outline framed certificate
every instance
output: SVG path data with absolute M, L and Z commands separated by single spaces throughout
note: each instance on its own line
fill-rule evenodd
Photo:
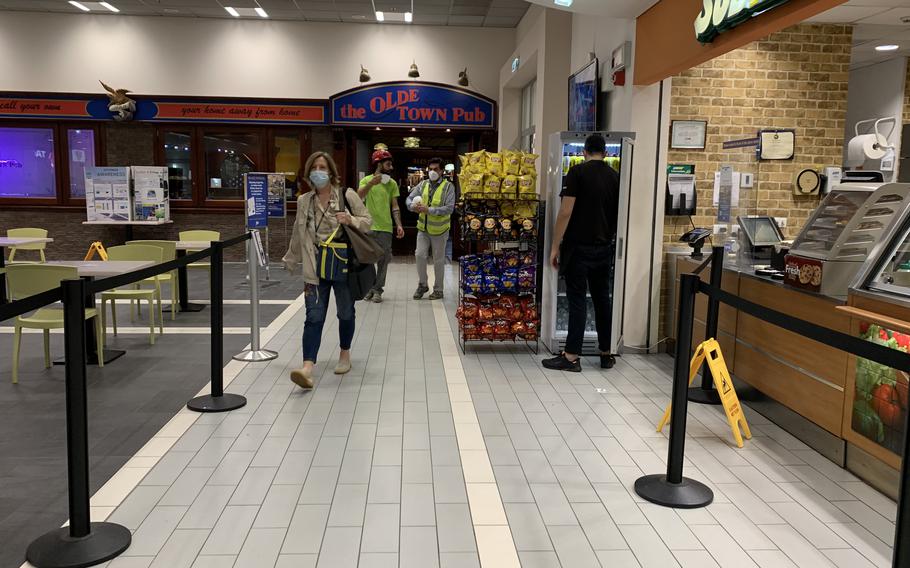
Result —
M 694 121 L 674 120 L 671 125 L 671 148 L 684 149 L 704 149 L 706 140 L 707 121 Z
M 795 131 L 791 129 L 786 130 L 762 130 L 759 135 L 760 139 L 759 155 L 759 159 L 766 160 L 788 160 L 793 158 L 795 149 Z

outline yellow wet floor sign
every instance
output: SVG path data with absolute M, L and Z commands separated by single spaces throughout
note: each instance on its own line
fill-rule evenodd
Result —
M 751 433 L 743 412 L 722 354 L 719 343 L 714 339 L 709 339 L 700 344 L 697 348 L 690 364 L 689 384 L 691 385 L 695 378 L 700 367 L 706 360 L 712 375 L 715 387 L 720 395 L 721 401 L 738 447 L 743 447 L 743 434 L 746 439 L 751 439 Z M 668 406 L 657 428 L 658 433 L 669 422 L 672 404 Z
M 102 260 L 106 261 L 108 260 L 108 256 L 104 247 L 101 241 L 95 241 L 90 246 L 84 259 L 86 261 L 92 260 L 96 252 Z

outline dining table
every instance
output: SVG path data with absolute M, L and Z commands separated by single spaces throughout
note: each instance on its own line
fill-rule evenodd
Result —
M 79 277 L 89 280 L 118 276 L 155 265 L 155 261 L 137 261 L 65 260 L 47 261 L 49 265 L 71 266 L 77 268 Z M 86 320 L 85 325 L 86 351 L 86 363 L 92 365 L 98 365 L 97 346 L 94 324 L 91 320 Z M 108 349 L 104 348 L 102 353 L 104 365 L 126 354 L 126 350 Z M 85 308 L 96 308 L 96 304 L 94 294 L 87 294 Z M 63 358 L 54 361 L 55 366 L 66 364 Z
M 0 237 L 0 304 L 7 303 L 6 278 L 5 280 L 6 247 L 14 247 L 22 245 L 41 243 L 48 243 L 53 242 L 53 238 L 41 237 Z

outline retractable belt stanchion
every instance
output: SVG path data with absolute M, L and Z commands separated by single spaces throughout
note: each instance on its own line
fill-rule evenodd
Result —
M 91 523 L 90 515 L 86 369 L 86 341 L 84 327 L 84 300 L 86 296 L 85 280 L 65 280 L 61 284 L 64 305 L 65 381 L 69 518 L 69 526 L 48 532 L 31 543 L 27 549 L 26 558 L 35 568 L 72 568 L 97 565 L 114 558 L 128 548 L 131 542 L 131 532 L 119 524 L 103 522 Z
M 666 474 L 647 475 L 635 480 L 635 492 L 648 501 L 664 506 L 676 508 L 695 508 L 709 505 L 713 500 L 713 493 L 710 488 L 697 481 L 682 476 L 683 468 L 687 413 L 687 395 L 689 379 L 689 361 L 692 351 L 692 328 L 695 298 L 698 289 L 699 277 L 693 274 L 682 274 L 681 279 L 673 380 L 671 426 Z
M 240 395 L 223 392 L 223 242 L 214 240 L 211 244 L 211 360 L 211 394 L 197 397 L 187 403 L 188 409 L 200 412 L 220 412 L 232 410 L 242 407 L 247 403 L 246 398 Z
M 719 393 L 714 387 L 712 377 L 706 360 L 701 369 L 702 378 L 701 387 L 688 388 L 688 400 L 696 403 L 717 405 L 721 404 Z M 706 314 L 705 327 L 705 340 L 712 339 L 717 339 L 720 301 L 709 296 Z M 726 249 L 722 246 L 714 246 L 712 250 L 710 284 L 713 288 L 720 289 L 722 284 L 723 270 L 723 262 Z
M 232 359 L 249 362 L 259 362 L 272 360 L 278 357 L 277 352 L 260 348 L 260 339 L 259 298 L 259 263 L 255 240 L 251 238 L 247 242 L 247 252 L 250 288 L 251 324 L 251 338 L 250 349 L 234 356 Z

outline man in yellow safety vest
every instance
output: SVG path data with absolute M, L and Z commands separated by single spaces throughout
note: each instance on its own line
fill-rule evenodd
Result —
M 433 256 L 435 279 L 430 300 L 442 299 L 444 287 L 445 253 L 450 229 L 450 220 L 455 207 L 456 193 L 454 185 L 443 178 L 443 162 L 441 158 L 432 158 L 428 163 L 428 179 L 415 186 L 406 200 L 407 209 L 419 214 L 417 228 L 416 261 L 418 273 L 418 286 L 413 299 L 420 299 L 429 291 L 427 270 L 429 255 Z

